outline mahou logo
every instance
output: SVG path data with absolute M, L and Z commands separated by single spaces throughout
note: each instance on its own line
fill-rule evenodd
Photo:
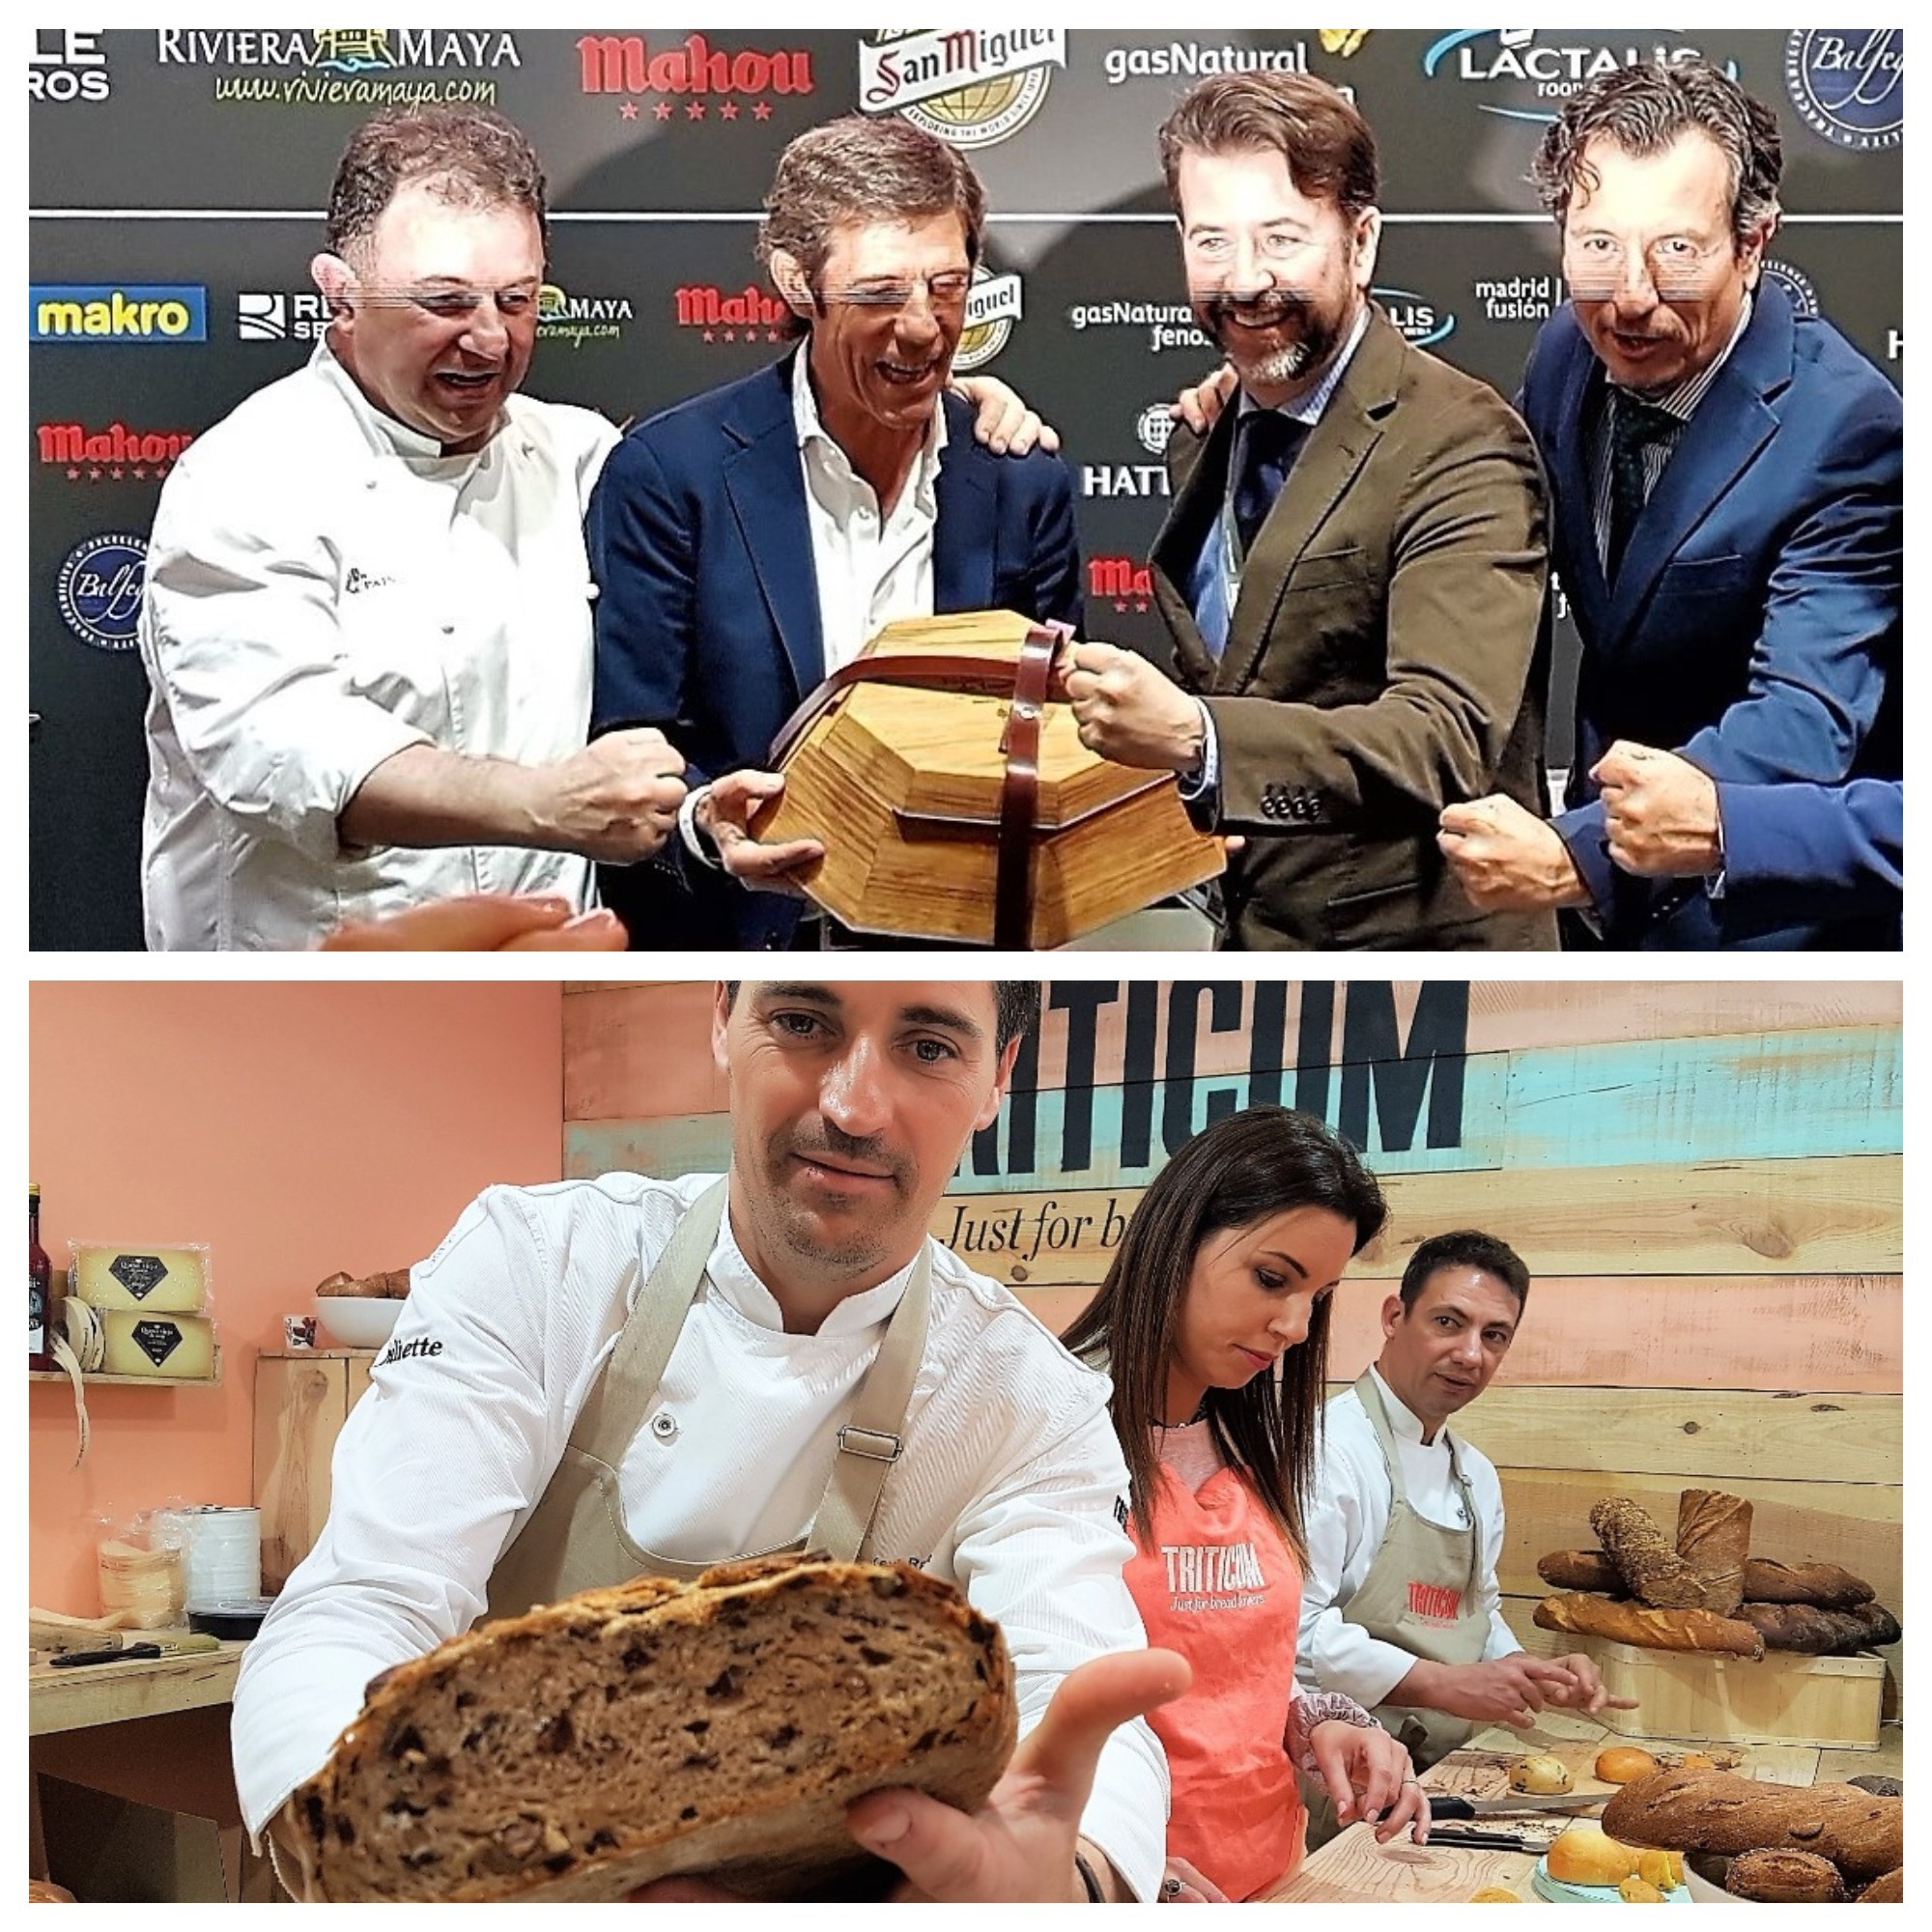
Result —
M 1130 555 L 1091 556 L 1088 562 L 1089 597 L 1094 603 L 1109 603 L 1117 613 L 1146 613 L 1151 606 L 1154 593 L 1150 567 Z
M 816 89 L 809 50 L 715 49 L 702 33 L 693 33 L 677 45 L 654 47 L 643 36 L 587 35 L 577 40 L 581 91 L 587 95 L 659 97 L 650 108 L 656 122 L 715 120 L 731 124 L 747 112 L 757 123 L 772 119 L 772 97 L 808 96 Z M 618 107 L 621 119 L 638 121 L 642 113 L 636 99 L 626 99 Z
M 884 30 L 859 48 L 861 108 L 870 114 L 898 113 L 916 126 L 958 148 L 973 149 L 993 145 L 1011 136 L 1033 119 L 1045 99 L 1053 67 L 1066 68 L 1066 30 L 1041 28 Z
M 754 284 L 728 294 L 716 285 L 696 284 L 678 287 L 675 293 L 675 319 L 679 328 L 698 331 L 705 343 L 759 342 L 778 343 L 786 340 L 789 312 L 785 303 L 772 293 Z
M 189 432 L 135 431 L 117 420 L 102 430 L 76 421 L 42 422 L 35 427 L 39 460 L 43 465 L 65 468 L 69 481 L 138 480 L 163 477 L 192 438 Z

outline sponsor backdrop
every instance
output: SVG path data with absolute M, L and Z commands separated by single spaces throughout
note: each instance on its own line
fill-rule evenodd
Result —
M 1337 1290 L 1330 1376 L 1350 1381 L 1379 1349 L 1378 1314 L 1417 1240 L 1454 1227 L 1484 1227 L 1514 1244 L 1535 1277 L 1523 1326 L 1493 1386 L 1466 1414 L 1466 1433 L 1500 1467 L 1508 1520 L 1501 1581 L 1509 1622 L 1533 1649 L 1556 1644 L 1532 1626 L 1538 1556 L 1588 1544 L 1587 1510 L 1605 1493 L 1630 1493 L 1670 1522 L 1682 1486 L 1720 1486 L 1753 1502 L 1753 1554 L 1845 1563 L 1895 1606 L 1902 1577 L 1902 998 L 1897 984 L 1309 981 L 1293 984 L 1207 980 L 1049 981 L 1040 1035 L 1026 1049 L 1000 1119 L 973 1144 L 931 1229 L 1061 1332 L 1098 1286 L 1147 1183 L 1191 1134 L 1242 1104 L 1278 1101 L 1319 1114 L 1360 1148 L 1391 1199 L 1391 1222 Z M 709 986 L 567 986 L 563 1003 L 564 1176 L 720 1171 L 730 1158 L 725 1097 L 708 1049 Z
M 1542 126 L 1585 78 L 1618 63 L 1698 53 L 1724 63 L 1777 110 L 1787 139 L 1786 219 L 1772 267 L 1804 306 L 1824 311 L 1894 381 L 1902 380 L 1902 33 L 1895 29 L 1083 32 L 1039 28 L 738 33 L 669 27 L 617 31 L 408 29 L 37 30 L 29 64 L 32 935 L 35 947 L 136 947 L 145 687 L 133 642 L 147 530 L 167 469 L 192 436 L 305 357 L 326 321 L 307 273 L 329 179 L 348 131 L 377 105 L 419 99 L 489 102 L 528 128 L 548 162 L 556 220 L 531 391 L 630 418 L 747 372 L 779 352 L 781 311 L 753 262 L 753 224 L 776 153 L 802 128 L 841 112 L 900 113 L 970 151 L 994 204 L 988 257 L 959 361 L 1012 382 L 1060 426 L 1078 492 L 1093 633 L 1158 653 L 1165 647 L 1140 565 L 1163 513 L 1165 402 L 1214 360 L 1188 311 L 1155 158 L 1153 132 L 1173 98 L 1196 76 L 1231 69 L 1305 68 L 1352 91 L 1382 141 L 1387 216 L 1377 295 L 1410 337 L 1512 393 L 1535 331 L 1563 298 L 1554 234 L 1523 179 Z M 1566 763 L 1574 650 L 1565 639 L 1552 706 L 1551 760 Z

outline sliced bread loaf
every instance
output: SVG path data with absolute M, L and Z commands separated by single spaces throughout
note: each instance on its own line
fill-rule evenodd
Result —
M 911 1569 L 780 1557 L 716 1567 L 692 1585 L 648 1578 L 594 1591 L 475 1630 L 374 1681 L 361 1715 L 292 1803 L 306 1897 L 323 1900 L 614 1899 L 659 1876 L 701 1872 L 749 1896 L 779 1897 L 876 1886 L 885 1869 L 858 1849 L 842 1822 L 846 1804 L 875 1788 L 915 1787 L 969 1810 L 981 1803 L 1005 1768 L 1016 1737 L 1011 1666 L 1001 1633 L 952 1587 Z

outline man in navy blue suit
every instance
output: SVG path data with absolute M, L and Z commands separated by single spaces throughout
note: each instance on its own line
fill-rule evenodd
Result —
M 1527 371 L 1521 405 L 1548 469 L 1555 511 L 1553 555 L 1582 639 L 1576 753 L 1564 813 L 1548 826 L 1501 797 L 1452 807 L 1441 815 L 1441 843 L 1478 904 L 1577 908 L 1581 928 L 1614 947 L 1651 950 L 1897 946 L 1897 909 L 1845 913 L 1842 897 L 1768 895 L 1751 907 L 1724 904 L 1720 877 L 1663 880 L 1624 868 L 1606 824 L 1605 759 L 1619 740 L 1676 753 L 1721 788 L 1895 780 L 1900 770 L 1898 667 L 1902 600 L 1902 411 L 1896 391 L 1826 322 L 1800 316 L 1761 265 L 1778 218 L 1781 144 L 1772 112 L 1710 67 L 1644 65 L 1605 75 L 1573 99 L 1544 139 L 1534 179 L 1560 225 L 1573 306 L 1543 329 Z
M 969 407 L 948 391 L 985 228 L 985 192 L 957 150 L 899 120 L 851 116 L 799 136 L 780 159 L 758 248 L 805 340 L 777 366 L 676 407 L 633 430 L 607 463 L 590 508 L 590 550 L 599 587 L 593 734 L 654 724 L 685 756 L 690 792 L 677 836 L 658 862 L 602 872 L 604 900 L 651 947 L 781 948 L 800 943 L 801 899 L 782 889 L 823 852 L 815 840 L 764 847 L 712 797 L 709 781 L 764 766 L 772 740 L 803 698 L 890 620 L 942 611 L 1004 608 L 1078 626 L 1082 604 L 1070 475 L 1047 453 L 1001 456 L 974 441 Z M 773 775 L 741 790 L 771 797 L 782 782 Z

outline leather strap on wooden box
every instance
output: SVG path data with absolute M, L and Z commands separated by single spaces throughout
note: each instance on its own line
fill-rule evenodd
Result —
M 997 832 L 994 945 L 1001 950 L 1028 951 L 1031 937 L 1034 833 L 1037 814 L 1039 743 L 1052 665 L 1061 643 L 1070 635 L 1064 627 L 1035 626 L 1028 634 L 1012 668 L 977 656 L 938 651 L 888 653 L 860 657 L 838 668 L 807 697 L 773 741 L 767 768 L 780 770 L 811 728 L 849 691 L 861 685 L 877 684 L 1009 698 L 1011 707 L 1001 750 L 1006 761 L 1000 790 Z

